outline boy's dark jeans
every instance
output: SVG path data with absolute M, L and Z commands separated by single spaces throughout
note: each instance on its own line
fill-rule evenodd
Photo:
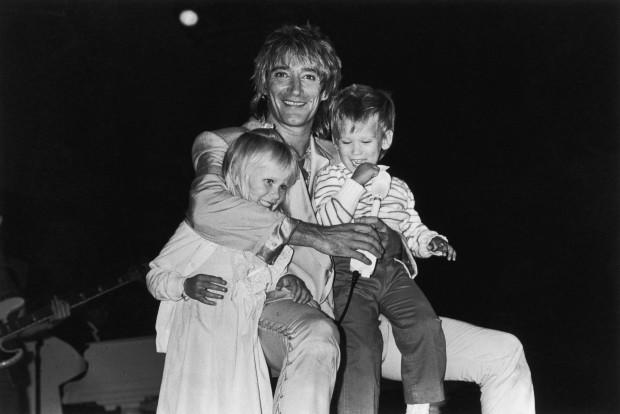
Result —
M 377 262 L 377 267 L 371 278 L 359 278 L 355 286 L 350 303 L 341 324 L 342 332 L 341 345 L 343 353 L 340 368 L 341 384 L 337 385 L 338 414 L 377 414 L 379 399 L 383 342 L 378 326 L 378 314 L 383 314 L 391 322 L 396 343 L 402 355 L 402 371 L 404 395 L 407 404 L 440 402 L 444 400 L 443 380 L 446 366 L 445 340 L 440 321 L 429 302 L 421 290 L 404 269 L 403 265 L 393 260 Z M 340 318 L 346 304 L 350 290 L 352 276 L 349 270 L 349 259 L 335 258 L 334 304 L 336 321 Z

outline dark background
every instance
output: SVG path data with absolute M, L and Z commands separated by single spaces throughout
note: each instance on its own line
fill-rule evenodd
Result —
M 247 118 L 252 61 L 266 34 L 284 23 L 316 23 L 331 37 L 344 64 L 344 84 L 365 83 L 392 91 L 397 107 L 395 143 L 386 160 L 393 174 L 408 180 L 416 196 L 418 209 L 427 225 L 447 235 L 459 253 L 456 264 L 433 260 L 422 262 L 420 282 L 439 314 L 514 333 L 523 342 L 533 375 L 539 412 L 618 412 L 619 358 L 619 186 L 620 6 L 613 1 L 473 2 L 460 1 L 339 3 L 290 1 L 283 3 L 121 1 L 1 1 L 0 5 L 0 184 L 5 254 L 28 268 L 23 288 L 33 303 L 47 300 L 52 293 L 87 287 L 114 277 L 156 255 L 183 216 L 191 177 L 190 149 L 193 138 L 202 130 L 241 124 Z M 113 307 L 111 336 L 152 334 L 156 305 L 141 284 L 116 293 L 107 303 Z M 201 17 L 197 26 L 183 27 L 177 17 L 183 8 L 193 8 Z

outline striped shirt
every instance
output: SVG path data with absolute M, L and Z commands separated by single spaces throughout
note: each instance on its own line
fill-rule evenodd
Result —
M 323 225 L 333 225 L 352 222 L 354 219 L 370 215 L 374 198 L 372 194 L 366 190 L 372 185 L 373 178 L 364 187 L 351 178 L 352 174 L 342 163 L 328 165 L 319 172 L 316 178 L 314 191 L 313 206 L 316 213 L 318 222 Z M 407 184 L 402 180 L 393 176 L 387 196 L 381 202 L 378 218 L 391 228 L 404 236 L 408 247 L 415 257 L 425 258 L 438 253 L 432 253 L 428 248 L 431 239 L 440 234 L 429 229 L 423 224 L 418 213 L 414 208 L 415 204 L 413 195 Z

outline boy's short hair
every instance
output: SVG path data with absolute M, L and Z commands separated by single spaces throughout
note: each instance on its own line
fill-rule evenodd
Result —
M 395 106 L 390 94 L 386 91 L 374 88 L 370 86 L 357 84 L 353 84 L 339 91 L 334 97 L 330 105 L 330 119 L 333 142 L 340 140 L 340 126 L 344 121 L 359 122 L 363 122 L 368 121 L 371 117 L 376 116 L 380 127 L 385 131 L 389 130 L 394 132 L 395 114 Z
M 249 183 L 248 179 L 255 167 L 261 164 L 268 159 L 272 160 L 289 175 L 289 186 L 295 182 L 299 174 L 297 154 L 283 139 L 279 133 L 274 129 L 261 128 L 245 132 L 232 143 L 225 154 L 222 166 L 222 171 L 228 190 L 234 195 L 249 199 Z
M 340 83 L 342 66 L 341 62 L 330 39 L 321 32 L 319 28 L 308 24 L 302 26 L 292 25 L 284 25 L 267 36 L 254 61 L 254 72 L 252 76 L 255 93 L 251 101 L 251 113 L 259 119 L 265 119 L 268 109 L 265 94 L 267 89 L 269 77 L 274 67 L 286 62 L 289 58 L 310 64 L 316 67 L 321 83 L 322 92 L 326 94 L 329 99 L 338 89 Z M 327 105 L 322 102 L 319 106 L 313 125 L 313 133 L 319 137 L 327 137 L 329 132 L 329 121 L 327 117 Z

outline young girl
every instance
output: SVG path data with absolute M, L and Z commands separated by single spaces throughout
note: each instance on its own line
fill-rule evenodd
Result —
M 158 405 L 157 414 L 211 413 L 216 414 L 266 414 L 272 411 L 272 393 L 268 371 L 258 339 L 258 321 L 266 298 L 291 297 L 298 302 L 306 303 L 311 300 L 310 294 L 294 275 L 286 275 L 287 266 L 292 256 L 292 249 L 286 245 L 272 265 L 268 265 L 250 252 L 237 250 L 216 244 L 204 239 L 194 232 L 186 222 L 182 222 L 157 258 L 151 262 L 147 280 L 149 290 L 155 298 L 161 301 L 156 324 L 158 352 L 166 352 L 165 364 Z M 288 188 L 298 177 L 297 158 L 292 149 L 282 141 L 274 130 L 254 130 L 240 136 L 227 151 L 222 168 L 228 190 L 234 195 L 252 201 L 272 210 L 278 209 L 285 197 Z

